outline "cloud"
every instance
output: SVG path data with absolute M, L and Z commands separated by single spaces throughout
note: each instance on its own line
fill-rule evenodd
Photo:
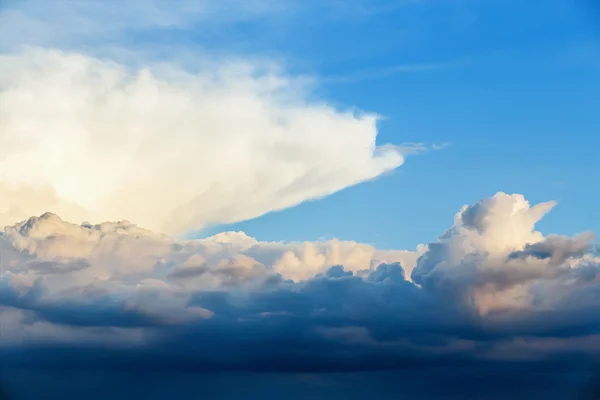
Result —
M 52 211 L 70 220 L 120 220 L 126 218 L 157 231 L 178 233 L 212 224 L 237 222 L 324 196 L 398 168 L 404 161 L 402 149 L 390 145 L 375 147 L 377 115 L 337 111 L 328 105 L 307 100 L 302 82 L 285 76 L 270 67 L 239 62 L 213 66 L 194 75 L 175 68 L 131 70 L 114 62 L 56 50 L 30 49 L 21 53 L 0 55 L 0 106 L 2 110 L 0 125 L 0 167 L 4 172 L 0 179 L 0 224 L 13 223 L 28 216 Z
M 237 35 L 236 28 L 258 27 L 263 45 L 274 37 L 296 33 L 306 27 L 307 21 L 317 26 L 328 25 L 333 21 L 340 23 L 353 23 L 404 7 L 410 6 L 413 1 L 393 1 L 389 4 L 376 4 L 363 0 L 349 0 L 342 2 L 336 0 L 318 1 L 287 0 L 283 2 L 267 0 L 177 0 L 176 4 L 168 0 L 130 0 L 120 3 L 118 7 L 106 7 L 102 0 L 54 0 L 51 4 L 42 0 L 13 1 L 5 0 L 0 3 L 0 51 L 14 51 L 26 46 L 35 46 L 60 49 L 96 55 L 107 55 L 138 66 L 148 59 L 195 61 L 189 63 L 192 68 L 196 67 L 199 53 L 211 52 L 207 56 L 213 58 L 231 54 L 230 49 L 236 49 L 236 54 L 247 53 L 247 34 Z M 256 51 L 252 51 L 252 56 L 257 56 Z
M 283 21 L 289 15 L 300 21 L 299 12 L 321 15 L 323 10 L 350 15 L 370 9 L 361 0 L 345 11 L 336 3 L 306 5 L 301 2 L 286 2 L 285 7 L 263 1 L 180 1 L 175 8 L 169 1 L 129 1 L 116 8 L 104 7 L 101 1 L 58 1 L 51 8 L 38 1 L 6 3 L 0 15 L 0 168 L 6 172 L 0 175 L 0 227 L 49 211 L 72 221 L 111 221 L 128 219 L 157 232 L 178 234 L 216 224 L 225 224 L 253 218 L 328 195 L 348 187 L 378 177 L 401 166 L 406 156 L 429 149 L 419 143 L 376 145 L 378 114 L 338 109 L 314 98 L 311 86 L 319 80 L 288 75 L 281 61 L 253 56 L 238 56 L 178 42 L 179 34 L 200 28 L 203 33 L 248 20 Z M 146 49 L 142 39 L 149 34 L 166 38 Z M 144 199 L 133 204 L 131 198 Z
M 463 301 L 471 302 L 484 313 L 498 309 L 519 307 L 528 308 L 542 300 L 533 297 L 539 287 L 554 279 L 564 280 L 568 276 L 580 272 L 585 265 L 596 262 L 593 245 L 594 235 L 587 233 L 571 238 L 552 235 L 546 238 L 539 232 L 534 230 L 535 224 L 555 206 L 555 202 L 546 202 L 532 206 L 522 195 L 499 193 L 470 206 L 464 206 L 456 216 L 453 226 L 439 237 L 439 241 L 428 244 L 428 250 L 419 259 L 412 273 L 412 279 L 425 288 L 451 292 Z
M 162 0 L 130 0 L 122 3 L 117 7 L 106 7 L 103 1 L 97 0 L 82 1 L 72 0 L 57 0 L 50 6 L 39 0 L 33 0 L 22 2 L 8 0 L 0 10 L 0 19 L 2 23 L 0 27 L 0 47 L 11 48 L 24 45 L 57 46 L 80 46 L 88 42 L 107 44 L 117 44 L 133 32 L 189 30 L 201 25 L 205 29 L 212 27 L 212 23 L 229 24 L 251 20 L 269 19 L 274 16 L 283 16 L 297 8 L 295 2 L 290 2 L 284 7 L 272 2 L 261 0 L 202 0 L 198 1 L 186 0 L 179 0 L 175 7 L 171 2 Z
M 23 367 L 68 365 L 92 368 L 146 368 L 159 369 L 321 372 L 395 369 L 406 366 L 523 362 L 591 362 L 600 352 L 600 325 L 597 319 L 600 290 L 600 256 L 589 233 L 571 237 L 541 234 L 534 226 L 555 204 L 551 202 L 532 205 L 521 195 L 500 193 L 459 210 L 453 225 L 435 241 L 412 251 L 378 250 L 369 245 L 337 240 L 301 243 L 261 242 L 240 232 L 227 232 L 203 239 L 181 240 L 146 230 L 127 222 L 75 225 L 49 212 L 6 228 L 2 236 L 2 273 L 0 277 L 0 304 L 3 308 L 0 330 L 0 350 L 10 365 Z
M 257 278 L 266 279 L 271 275 L 278 274 L 284 279 L 299 281 L 309 279 L 318 274 L 327 272 L 333 266 L 344 265 L 346 270 L 355 273 L 371 270 L 381 263 L 400 262 L 409 269 L 413 267 L 417 258 L 425 249 L 421 246 L 414 251 L 377 250 L 372 246 L 350 241 L 331 240 L 324 242 L 289 243 L 275 242 L 260 242 L 240 232 L 224 232 L 208 238 L 195 240 L 178 240 L 140 228 L 126 221 L 93 225 L 88 223 L 77 225 L 62 220 L 58 215 L 46 213 L 38 217 L 33 217 L 5 229 L 2 242 L 2 271 L 22 276 L 33 276 L 42 278 L 50 289 L 65 290 L 71 287 L 85 286 L 101 282 L 123 281 L 135 283 L 154 274 L 171 279 L 174 283 L 188 288 L 217 289 L 229 281 L 235 281 L 237 286 L 246 280 Z
M 462 66 L 468 61 L 466 60 L 458 60 L 454 61 L 443 62 L 424 64 L 406 64 L 390 66 L 373 70 L 367 70 L 345 75 L 325 77 L 321 80 L 329 84 L 344 84 L 372 80 L 376 80 L 403 73 L 413 73 L 433 71 L 450 69 Z M 435 145 L 433 149 L 440 149 L 448 145 Z

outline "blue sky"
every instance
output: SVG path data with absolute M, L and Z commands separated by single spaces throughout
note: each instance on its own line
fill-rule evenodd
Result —
M 347 189 L 324 199 L 230 226 L 211 228 L 206 234 L 223 229 L 240 230 L 264 240 L 313 240 L 325 236 L 362 241 L 386 248 L 409 248 L 428 241 L 451 223 L 450 218 L 461 206 L 501 191 L 522 193 L 532 202 L 556 200 L 560 203 L 538 226 L 545 233 L 572 234 L 587 230 L 600 231 L 600 215 L 597 207 L 599 162 L 600 96 L 600 24 L 592 2 L 551 0 L 550 1 L 450 1 L 374 2 L 361 12 L 354 10 L 351 15 L 310 11 L 290 17 L 286 23 L 268 25 L 259 21 L 235 26 L 231 31 L 197 35 L 220 49 L 231 46 L 235 51 L 280 57 L 296 72 L 319 77 L 318 92 L 335 104 L 350 106 L 383 114 L 378 142 L 449 143 L 447 148 L 408 158 L 406 164 L 391 174 Z

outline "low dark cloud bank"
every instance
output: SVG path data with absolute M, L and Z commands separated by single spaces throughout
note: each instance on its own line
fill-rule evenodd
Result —
M 5 229 L 2 239 L 2 274 L 0 278 L 0 350 L 4 396 L 33 399 L 45 392 L 48 396 L 107 398 L 186 396 L 196 398 L 449 398 L 598 399 L 598 357 L 600 349 L 600 259 L 594 236 L 586 233 L 571 238 L 535 232 L 535 225 L 555 204 L 551 202 L 531 206 L 522 196 L 501 193 L 460 210 L 451 227 L 435 241 L 414 251 L 383 251 L 353 242 L 291 243 L 263 243 L 236 232 L 194 241 L 180 241 L 154 234 L 125 222 L 96 225 L 72 225 L 49 213 Z

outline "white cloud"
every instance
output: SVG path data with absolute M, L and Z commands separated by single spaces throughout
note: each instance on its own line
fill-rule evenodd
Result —
M 231 63 L 215 66 L 193 75 L 173 67 L 158 72 L 147 69 L 132 71 L 117 63 L 54 50 L 29 49 L 21 53 L 0 56 L 0 171 L 0 224 L 6 224 L 51 210 L 70 220 L 130 220 L 154 230 L 178 233 L 216 223 L 229 223 L 255 217 L 327 195 L 344 188 L 376 177 L 401 165 L 404 159 L 400 149 L 392 146 L 375 147 L 377 116 L 338 111 L 324 104 L 307 101 L 303 84 L 267 68 L 246 63 Z
M 410 271 L 415 264 L 417 258 L 425 249 L 421 246 L 415 251 L 376 250 L 373 246 L 350 241 L 331 240 L 323 242 L 288 243 L 276 242 L 261 242 L 240 232 L 225 232 L 205 239 L 189 240 L 178 240 L 140 228 L 127 222 L 77 225 L 65 221 L 55 214 L 47 213 L 5 228 L 2 243 L 2 270 L 11 276 L 12 285 L 27 289 L 38 279 L 53 293 L 65 292 L 74 288 L 122 282 L 139 287 L 140 280 L 146 287 L 150 282 L 153 289 L 161 290 L 172 286 L 188 289 L 214 289 L 241 285 L 254 282 L 262 282 L 277 273 L 285 279 L 296 281 L 309 279 L 335 265 L 344 265 L 347 271 L 373 271 L 379 264 L 399 262 Z M 155 277 L 172 281 L 165 285 Z
M 457 291 L 463 298 L 473 302 L 480 311 L 485 313 L 498 309 L 529 308 L 540 303 L 540 299 L 533 296 L 536 289 L 547 281 L 557 278 L 564 279 L 591 256 L 594 235 L 588 233 L 569 238 L 552 235 L 545 238 L 540 231 L 535 231 L 535 224 L 555 206 L 555 202 L 540 203 L 532 206 L 521 194 L 510 195 L 500 192 L 471 206 L 464 206 L 456 216 L 453 226 L 442 235 L 437 242 L 428 245 L 428 249 L 418 261 L 412 275 L 415 282 L 437 290 Z

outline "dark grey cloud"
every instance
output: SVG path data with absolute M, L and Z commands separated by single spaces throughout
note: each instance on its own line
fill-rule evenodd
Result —
M 40 274 L 66 274 L 77 271 L 82 270 L 89 267 L 91 265 L 85 260 L 70 260 L 66 262 L 56 261 L 35 261 L 28 263 L 27 268 L 32 271 L 36 272 Z
M 541 242 L 525 245 L 523 250 L 515 251 L 509 255 L 509 259 L 523 259 L 527 257 L 533 257 L 541 259 L 549 259 L 555 263 L 561 263 L 570 258 L 581 257 L 593 250 L 593 241 L 596 237 L 591 234 L 584 234 L 571 238 L 563 236 L 551 235 Z

